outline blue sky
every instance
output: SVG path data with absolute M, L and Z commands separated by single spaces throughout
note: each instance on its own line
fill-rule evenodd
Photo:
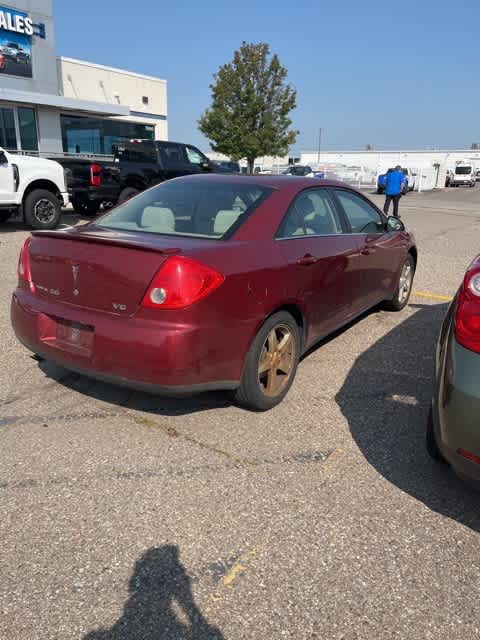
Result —
M 198 131 L 196 121 L 210 101 L 209 85 L 217 68 L 232 58 L 232 52 L 243 42 L 268 42 L 289 71 L 289 80 L 297 89 L 297 107 L 293 114 L 294 127 L 300 131 L 294 150 L 316 149 L 319 126 L 323 131 L 322 149 L 363 148 L 368 142 L 379 148 L 454 148 L 480 141 L 480 50 L 478 36 L 480 4 L 477 0 L 410 0 L 390 2 L 376 0 L 328 2 L 323 0 L 298 2 L 278 0 L 217 0 L 162 2 L 158 0 L 118 0 L 114 2 L 54 0 L 57 53 L 164 78 L 168 81 L 169 135 L 171 140 L 188 141 L 208 150 L 209 144 Z

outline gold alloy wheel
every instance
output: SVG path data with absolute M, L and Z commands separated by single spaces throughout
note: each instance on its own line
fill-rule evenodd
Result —
M 265 396 L 274 397 L 281 393 L 290 379 L 295 362 L 296 356 L 296 348 L 295 339 L 291 329 L 287 324 L 281 323 L 272 328 L 267 337 L 263 345 L 259 361 L 258 370 L 258 379 L 261 391 Z

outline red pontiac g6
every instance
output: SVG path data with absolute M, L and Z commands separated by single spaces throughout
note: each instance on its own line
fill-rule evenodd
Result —
M 367 197 L 343 184 L 306 178 L 269 176 L 255 177 L 205 175 L 179 178 L 154 187 L 86 225 L 59 230 L 34 232 L 21 249 L 18 285 L 12 299 L 11 320 L 18 339 L 32 352 L 74 371 L 102 380 L 156 393 L 174 395 L 229 388 L 239 404 L 255 410 L 267 410 L 281 401 L 293 382 L 300 356 L 320 339 L 381 302 L 398 311 L 408 303 L 417 257 L 413 238 L 397 218 L 387 218 Z

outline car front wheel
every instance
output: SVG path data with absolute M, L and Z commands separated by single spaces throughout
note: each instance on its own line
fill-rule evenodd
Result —
M 24 212 L 25 222 L 32 228 L 38 230 L 48 230 L 55 229 L 59 225 L 61 217 L 61 205 L 59 200 L 54 194 L 49 191 L 41 189 L 38 189 L 31 192 L 26 198 L 24 204 Z
M 408 254 L 402 267 L 394 296 L 390 300 L 386 301 L 384 305 L 388 310 L 395 311 L 400 311 L 407 305 L 410 297 L 413 284 L 413 280 L 415 271 L 415 263 L 412 255 Z
M 233 399 L 237 404 L 254 411 L 267 411 L 281 402 L 288 392 L 294 380 L 300 356 L 301 340 L 300 332 L 297 322 L 288 312 L 281 311 L 269 317 L 257 334 L 248 352 L 240 385 L 233 395 Z

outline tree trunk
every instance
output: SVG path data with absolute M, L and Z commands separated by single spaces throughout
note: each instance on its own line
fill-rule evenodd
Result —
M 248 172 L 251 176 L 253 174 L 255 159 L 256 158 L 247 158 L 248 168 Z

